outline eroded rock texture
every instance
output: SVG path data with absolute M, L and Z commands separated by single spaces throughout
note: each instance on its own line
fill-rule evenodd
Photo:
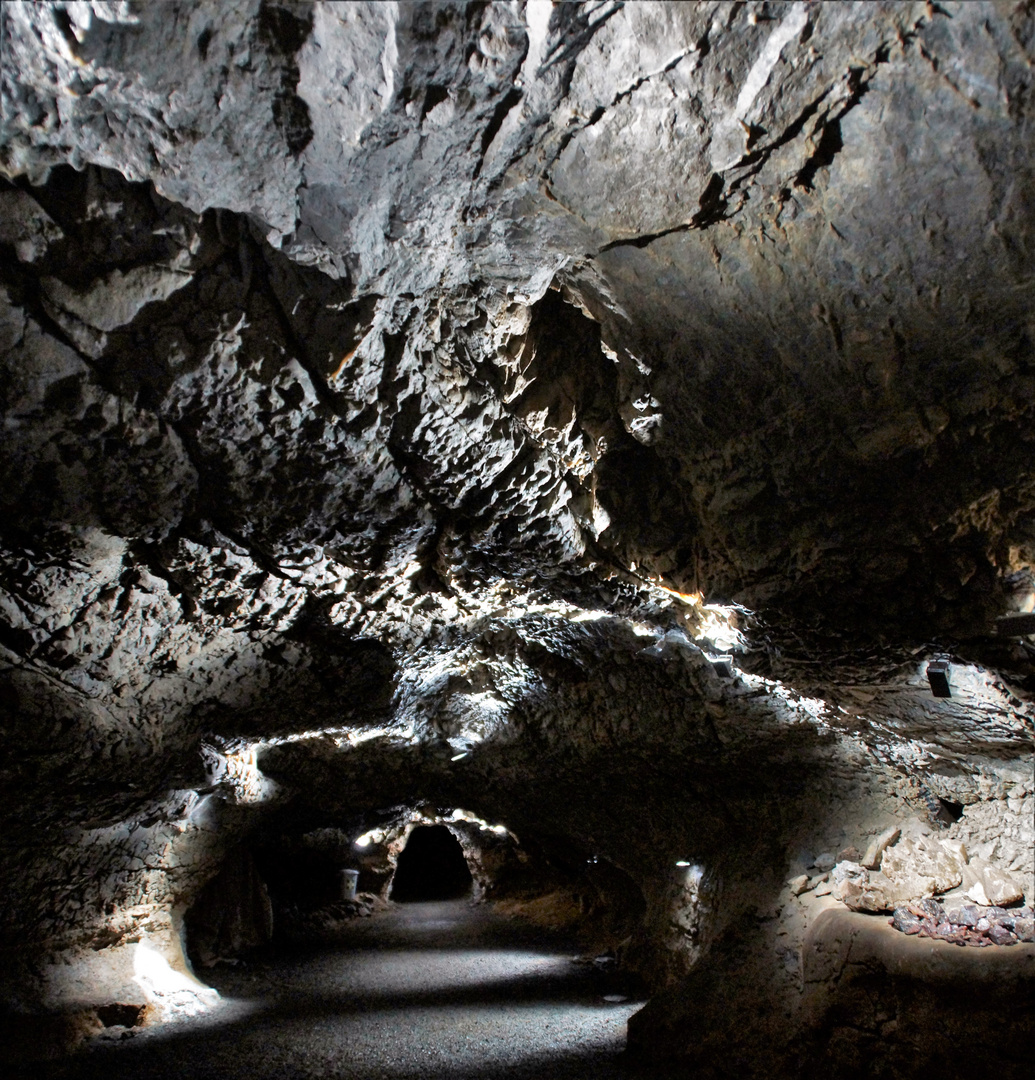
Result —
M 834 1062 L 910 1073 L 917 1059 L 951 1061 L 960 1003 L 946 1027 L 897 1020 L 940 994 L 880 980 L 919 940 L 867 946 L 858 1017 L 845 1027 L 853 926 L 825 916 L 834 865 L 854 864 L 889 826 L 912 830 L 888 862 L 952 841 L 1034 900 L 1031 643 L 995 635 L 995 617 L 1032 608 L 1035 559 L 1032 66 L 1035 19 L 1030 3 L 352 3 L 228 0 L 3 4 L 0 218 L 2 804 L 4 1009 L 12 1017 L 146 1006 L 152 1019 L 193 1013 L 213 1003 L 182 957 L 184 917 L 242 946 L 268 937 L 263 851 L 296 852 L 334 832 L 321 858 L 357 862 L 354 839 L 378 832 L 368 885 L 384 896 L 407 829 L 447 820 L 460 834 L 479 889 L 569 890 L 657 994 L 632 1025 L 633 1048 L 721 1070 L 736 1043 L 738 1071 L 828 1072 Z M 1021 943 L 984 962 L 981 979 L 1022 989 L 1035 947 Z M 1017 1017 L 1000 1043 L 980 1046 L 983 1067 L 1017 1076 L 1026 1029 Z M 951 698 L 932 698 L 925 664 L 951 659 Z M 235 910 L 212 908 L 221 879 Z M 938 979 L 970 979 L 948 959 Z

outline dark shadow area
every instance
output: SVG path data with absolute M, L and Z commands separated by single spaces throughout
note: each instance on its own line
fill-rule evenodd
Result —
M 305 910 L 314 909 L 341 899 L 340 867 L 345 863 L 337 865 L 321 853 L 275 850 L 260 851 L 258 860 L 269 886 L 271 896 L 276 906 L 292 905 Z
M 206 884 L 187 913 L 184 920 L 190 961 L 196 967 L 207 968 L 222 958 L 240 956 L 265 945 L 271 940 L 273 931 L 273 913 L 268 890 L 250 852 L 242 846 L 231 851 L 219 872 Z
M 418 826 L 411 832 L 405 848 L 399 858 L 390 896 L 392 900 L 404 903 L 455 899 L 469 895 L 472 887 L 472 877 L 459 842 L 444 825 Z
M 848 967 L 844 978 L 831 990 L 828 1005 L 798 1046 L 802 1080 L 834 1075 L 849 1079 L 927 1075 L 959 1079 L 981 1073 L 1005 1080 L 1019 1080 L 1030 1075 L 1032 1041 L 1035 1028 L 1030 1010 L 1017 1006 L 1029 996 L 1020 962 L 1015 972 L 1000 978 L 982 978 L 973 982 L 925 979 L 909 973 Z

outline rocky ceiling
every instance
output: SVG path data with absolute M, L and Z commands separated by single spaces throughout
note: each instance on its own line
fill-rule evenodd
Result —
M 78 0 L 3 4 L 0 232 L 2 730 L 5 1007 L 17 1014 L 124 998 L 128 946 L 149 940 L 175 960 L 182 913 L 231 848 L 268 822 L 365 824 L 387 806 L 467 807 L 553 852 L 600 853 L 643 895 L 638 961 L 670 994 L 640 1026 L 685 1054 L 686 971 L 711 954 L 715 970 L 746 969 L 734 943 L 776 930 L 730 931 L 747 911 L 768 910 L 802 847 L 843 844 L 943 800 L 963 815 L 952 828 L 1025 878 L 1032 901 L 1031 646 L 995 637 L 994 618 L 1031 605 L 1035 541 L 1033 6 L 1029 3 L 585 2 L 422 3 Z M 691 856 L 709 869 L 720 903 L 673 885 L 668 867 Z M 932 700 L 923 663 L 942 654 L 954 660 L 953 699 Z M 708 657 L 736 646 L 735 678 L 720 679 Z M 776 1005 L 760 1046 L 785 1023 Z

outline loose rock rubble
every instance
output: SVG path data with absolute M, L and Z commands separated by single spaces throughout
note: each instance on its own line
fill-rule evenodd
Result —
M 870 840 L 864 855 L 854 846 L 842 850 L 837 857 L 825 852 L 813 860 L 810 873 L 799 874 L 786 882 L 792 896 L 832 896 L 853 911 L 875 913 L 894 911 L 889 923 L 901 932 L 972 946 L 1006 945 L 1032 941 L 1032 908 L 1018 906 L 1026 897 L 1021 883 L 1009 873 L 979 857 L 970 856 L 963 841 L 935 836 L 915 818 L 901 825 L 891 826 Z
M 1010 910 L 999 907 L 982 907 L 974 904 L 952 907 L 933 899 L 921 899 L 897 908 L 888 924 L 908 935 L 933 938 L 962 946 L 984 947 L 992 945 L 1007 946 L 1022 942 L 1035 942 L 1035 922 L 1030 906 Z
M 861 863 L 845 858 L 832 867 L 833 893 L 852 910 L 874 912 L 890 911 L 919 898 L 927 898 L 958 889 L 966 898 L 980 905 L 1013 905 L 1024 899 L 1024 889 L 1021 883 L 1004 870 L 978 857 L 971 857 L 963 841 L 932 836 L 921 831 L 906 837 L 897 825 L 872 841 Z
M 298 942 L 331 942 L 348 922 L 357 918 L 369 918 L 377 911 L 384 911 L 386 906 L 383 900 L 377 895 L 360 893 L 354 900 L 340 900 L 313 910 L 302 910 L 296 907 L 281 909 L 278 913 L 281 919 L 280 932 L 286 940 Z

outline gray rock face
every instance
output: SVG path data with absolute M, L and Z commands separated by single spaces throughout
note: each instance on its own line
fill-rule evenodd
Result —
M 992 903 L 1033 896 L 1031 647 L 991 636 L 996 614 L 1023 607 L 1035 556 L 1033 439 L 1033 17 L 1029 5 L 970 3 L 345 3 L 250 0 L 163 3 L 3 3 L 0 148 L 0 814 L 2 1003 L 15 1013 L 150 1004 L 157 1015 L 193 1014 L 212 998 L 188 973 L 178 927 L 228 860 L 247 866 L 248 941 L 266 913 L 247 845 L 322 825 L 356 837 L 382 820 L 437 820 L 455 807 L 506 825 L 552 874 L 605 914 L 625 961 L 664 993 L 633 1026 L 640 1051 L 679 1055 L 734 1039 L 737 1007 L 696 1015 L 694 986 L 737 985 L 762 1018 L 745 1058 L 793 1060 L 801 959 L 819 889 L 872 910 L 950 888 L 981 888 Z M 952 654 L 952 699 L 931 699 L 925 662 Z M 945 844 L 913 832 L 890 847 L 911 813 L 947 829 Z M 472 839 L 465 850 L 488 891 L 492 857 Z
M 607 410 L 649 454 L 612 438 L 591 472 L 611 524 L 604 542 L 683 587 L 718 589 L 752 603 L 817 604 L 836 588 L 843 617 L 959 625 L 987 621 L 996 602 L 994 563 L 1027 540 L 1023 456 L 1029 215 L 1021 194 L 1032 168 L 1023 91 L 1029 77 L 1024 14 L 966 4 L 942 12 L 919 4 L 753 5 L 487 5 L 193 4 L 175 21 L 155 9 L 83 4 L 7 6 L 6 174 L 38 177 L 59 162 L 109 165 L 197 211 L 212 206 L 245 213 L 297 263 L 318 267 L 343 283 L 331 304 L 383 305 L 360 329 L 374 335 L 346 380 L 340 359 L 358 344 L 345 329 L 324 325 L 337 353 L 315 377 L 362 387 L 364 362 L 379 365 L 382 333 L 402 334 L 404 360 L 438 303 L 500 327 L 507 304 L 528 305 L 555 279 L 598 320 L 615 382 Z M 115 269 L 87 289 L 44 283 L 44 294 L 74 317 L 113 289 L 121 297 L 100 322 L 187 281 L 181 266 Z M 434 344 L 472 361 L 466 398 L 481 412 L 505 365 L 486 340 L 452 347 L 448 333 Z M 484 417 L 493 432 L 497 470 L 507 469 L 526 434 L 505 430 L 526 416 Z M 553 463 L 552 507 L 568 505 L 562 454 Z M 646 476 L 646 506 L 634 506 L 623 489 Z M 413 452 L 442 444 L 432 421 Z M 299 277 L 280 301 L 298 313 Z M 332 524 L 335 500 L 306 531 Z M 570 523 L 560 539 L 581 552 Z

